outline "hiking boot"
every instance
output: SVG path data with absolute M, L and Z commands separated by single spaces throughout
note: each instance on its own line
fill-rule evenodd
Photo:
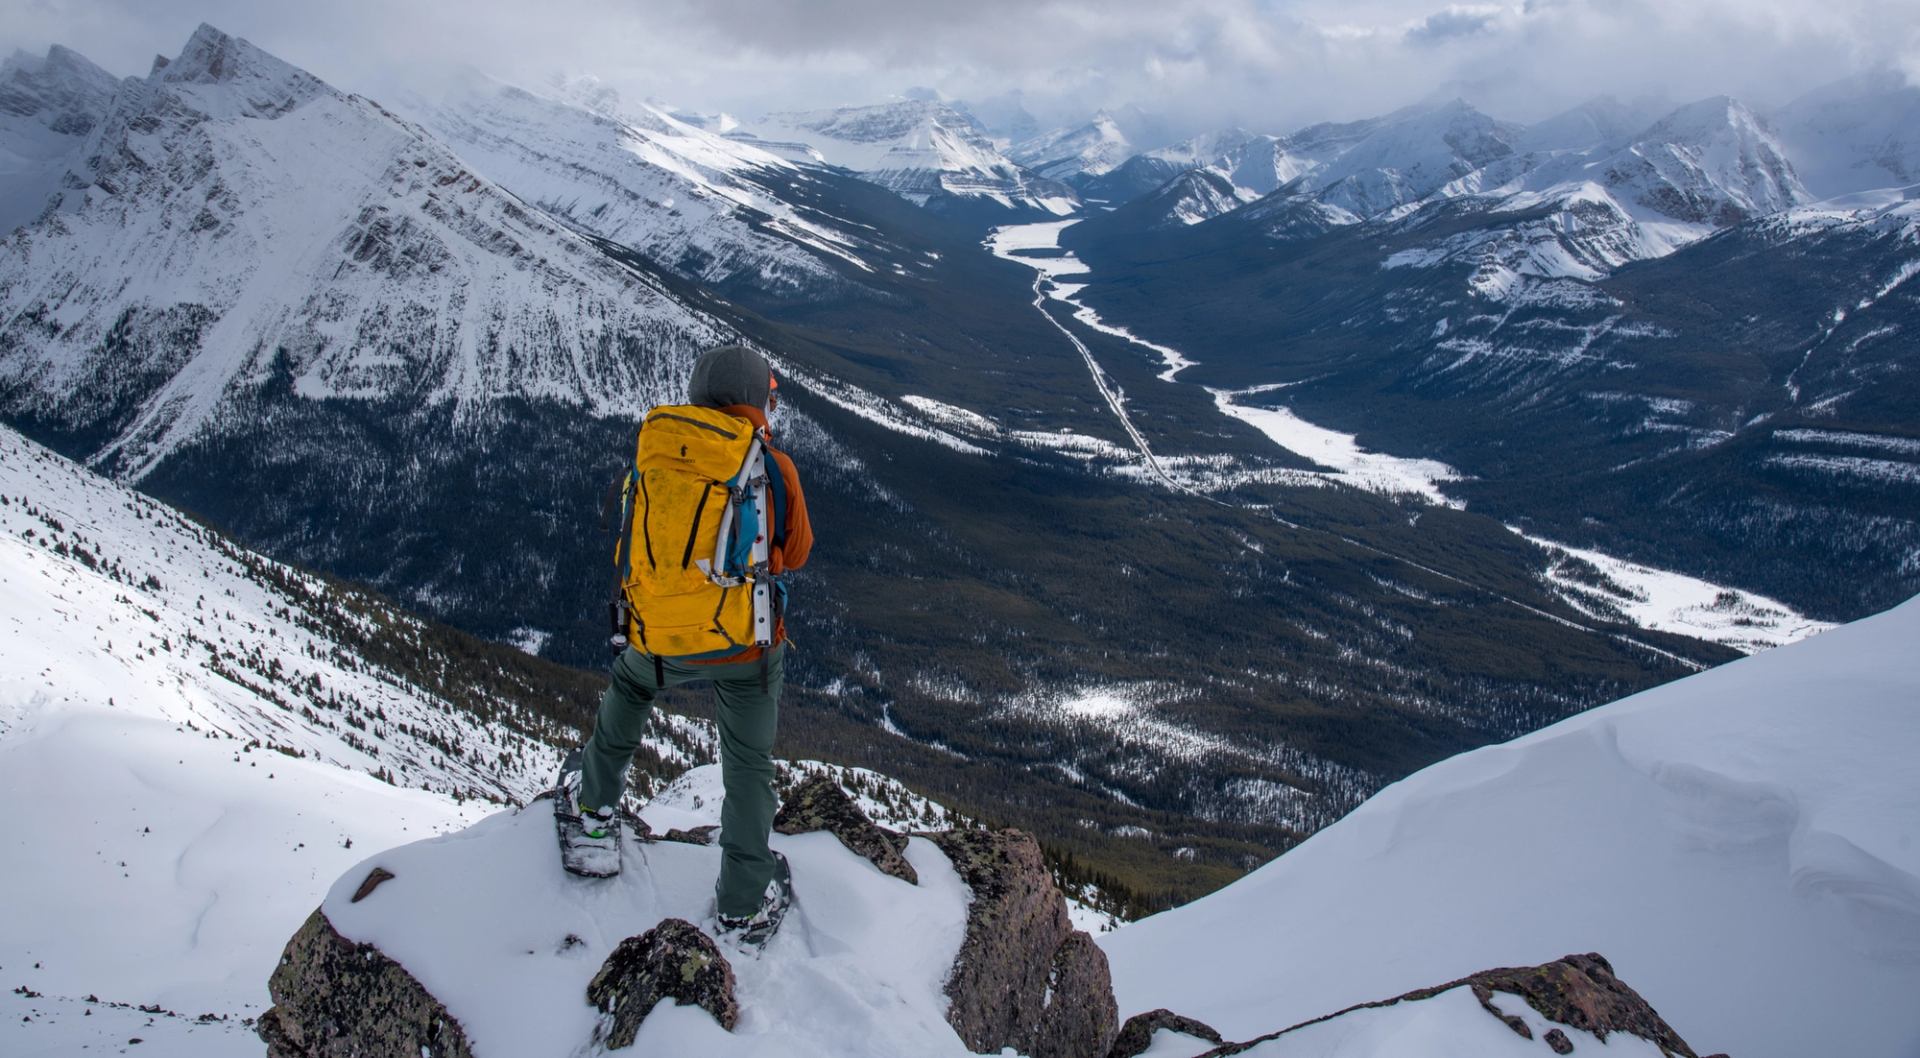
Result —
M 556 828 L 564 870 L 577 875 L 600 878 L 615 876 L 620 872 L 621 827 L 617 812 L 612 806 L 589 808 L 580 803 L 581 773 L 581 753 L 576 748 L 563 762 L 553 798 Z
M 777 931 L 794 901 L 790 870 L 787 860 L 782 854 L 775 852 L 776 866 L 774 878 L 769 882 L 760 907 L 752 916 L 741 918 L 716 915 L 718 938 L 731 940 L 745 949 L 756 950 L 763 948 Z

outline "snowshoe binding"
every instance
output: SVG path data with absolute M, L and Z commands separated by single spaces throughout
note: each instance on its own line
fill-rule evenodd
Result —
M 775 852 L 776 867 L 774 877 L 769 883 L 760 908 L 754 915 L 743 919 L 716 914 L 718 936 L 747 951 L 757 954 L 777 932 L 784 918 L 793 905 L 794 897 L 789 864 L 782 854 Z
M 581 751 L 576 748 L 564 759 L 553 798 L 555 821 L 563 868 L 571 874 L 602 879 L 620 874 L 621 825 L 618 813 L 611 805 L 592 811 L 581 806 L 579 799 L 582 781 Z

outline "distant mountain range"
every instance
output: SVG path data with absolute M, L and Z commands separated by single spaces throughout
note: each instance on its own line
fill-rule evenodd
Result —
M 1728 104 L 1680 152 L 1628 166 L 1644 136 L 1549 149 L 1458 102 L 1276 138 L 1234 134 L 1161 151 L 1159 162 L 1237 150 L 1235 166 L 1185 168 L 1113 212 L 1087 213 L 1108 137 L 1051 139 L 1059 180 L 1024 169 L 960 106 L 928 98 L 742 123 L 624 99 L 587 79 L 517 87 L 474 76 L 437 97 L 372 100 L 345 92 L 212 27 L 145 75 L 113 81 L 70 51 L 8 62 L 0 157 L 39 159 L 5 177 L 22 223 L 0 239 L 0 417 L 33 438 L 193 512 L 276 557 L 372 585 L 436 618 L 573 664 L 602 664 L 606 542 L 596 509 L 646 406 L 676 398 L 695 351 L 731 339 L 766 348 L 783 380 L 776 432 L 803 465 L 823 546 L 795 586 L 792 753 L 877 766 L 971 814 L 1025 824 L 1130 887 L 1141 908 L 1227 880 L 1421 765 L 1735 655 L 1729 646 L 1636 626 L 1626 607 L 1569 602 L 1568 576 L 1585 576 L 1599 595 L 1631 591 L 1510 533 L 1502 519 L 1573 544 L 1605 544 L 1846 617 L 1900 584 L 1902 423 L 1813 410 L 1898 398 L 1902 297 L 1898 204 L 1746 219 L 1717 239 L 1691 235 L 1795 186 L 1760 160 L 1777 140 Z M 1298 405 L 1391 451 L 1439 456 L 1465 469 L 1466 511 L 1344 482 L 1231 413 L 1228 403 Z M 1726 455 L 1694 440 L 1736 428 L 1764 391 L 1801 401 L 1757 464 L 1768 483 L 1716 470 L 1712 489 L 1795 512 L 1789 549 L 1752 556 L 1754 509 L 1675 493 L 1672 467 Z M 1030 221 L 1084 249 L 1091 276 L 1044 278 L 981 247 L 988 226 Z M 1779 269 L 1735 350 L 1707 344 L 1719 317 L 1688 307 L 1751 260 Z M 1886 295 L 1833 324 L 1828 350 L 1773 381 L 1789 307 L 1818 299 L 1853 306 L 1884 285 Z M 1480 193 L 1472 178 L 1527 156 L 1621 160 L 1576 197 L 1527 168 Z M 1086 303 L 1202 362 L 1171 375 L 1162 356 L 1051 294 L 1083 279 Z M 1705 222 L 1659 214 L 1646 198 L 1699 205 Z M 1587 497 L 1606 497 L 1610 528 L 1587 526 Z M 1665 235 L 1687 249 L 1628 268 Z M 1154 142 L 1126 113 L 1113 116 L 1129 145 Z M 1777 296 L 1813 268 L 1819 294 Z M 1877 474 L 1840 505 L 1808 503 Z M 1853 549 L 1824 556 L 1808 542 L 1823 533 Z M 1846 565 L 1889 573 L 1865 587 Z

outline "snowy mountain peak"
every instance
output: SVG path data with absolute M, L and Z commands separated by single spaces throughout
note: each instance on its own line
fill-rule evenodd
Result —
M 1133 223 L 1146 230 L 1194 225 L 1232 211 L 1259 196 L 1253 192 L 1239 187 L 1225 174 L 1211 168 L 1194 168 L 1181 173 L 1157 190 L 1119 208 L 1113 215 L 1115 224 Z
M 1677 220 L 1724 225 L 1812 201 L 1782 147 L 1766 123 L 1742 102 L 1727 96 L 1714 96 L 1682 106 L 1657 122 L 1607 165 L 1607 183 L 1627 189 L 1636 201 Z
M 176 85 L 231 85 L 243 91 L 245 104 L 256 114 L 269 117 L 332 90 L 315 76 L 270 54 L 243 39 L 231 36 L 204 22 L 196 30 L 179 55 L 152 76 L 154 81 Z
M 882 143 L 909 137 L 925 137 L 937 130 L 943 130 L 990 148 L 985 135 L 968 116 L 943 101 L 923 99 L 899 99 L 885 103 L 845 107 L 821 111 L 779 112 L 766 115 L 766 123 L 810 131 L 832 139 L 864 144 Z
M 1015 145 L 1009 149 L 1008 157 L 1050 179 L 1065 180 L 1099 176 L 1117 167 L 1134 153 L 1134 148 L 1113 114 L 1102 108 L 1084 125 L 1054 131 Z
M 984 209 L 1003 216 L 1006 211 L 1061 214 L 1072 210 L 1072 190 L 1049 181 L 1036 181 L 1001 151 L 972 118 L 949 103 L 924 100 L 897 100 L 886 103 L 828 110 L 772 113 L 752 128 L 750 142 L 765 143 L 791 157 L 811 147 L 829 164 L 845 167 L 917 204 L 946 209 Z M 736 139 L 749 136 L 744 130 L 732 134 Z
M 56 216 L 0 244 L 0 379 L 36 378 L 42 389 L 10 396 L 10 414 L 92 416 L 114 407 L 113 443 L 101 456 L 133 474 L 143 473 L 232 404 L 286 370 L 296 398 L 406 399 L 417 406 L 484 401 L 510 393 L 564 400 L 599 409 L 645 407 L 663 383 L 646 379 L 651 371 L 715 339 L 718 329 L 641 273 L 612 261 L 576 234 L 475 173 L 445 145 L 370 101 L 337 93 L 318 79 L 237 39 L 203 26 L 179 57 L 150 82 L 129 81 L 86 145 L 87 166 L 65 179 Z M 48 299 L 59 299 L 64 327 L 28 332 Z M 140 366 L 105 352 L 108 334 L 128 336 Z M 556 323 L 554 305 L 571 300 L 575 308 Z
M 1434 106 L 1406 108 L 1375 121 L 1346 126 L 1318 126 L 1299 135 L 1307 156 L 1331 154 L 1331 160 L 1307 173 L 1301 190 L 1315 191 L 1322 202 L 1363 218 L 1380 215 L 1423 199 L 1456 179 L 1513 154 L 1523 128 L 1490 117 L 1462 99 L 1454 98 Z
M 119 80 L 77 52 L 54 44 L 42 58 L 17 49 L 0 67 L 0 120 L 29 119 L 58 134 L 84 134 L 103 111 Z
M 55 44 L 43 57 L 17 51 L 0 65 L 0 234 L 39 216 L 88 137 L 107 112 L 119 83 L 113 76 L 73 50 Z
M 1680 106 L 1654 124 L 1640 139 L 1647 140 L 1694 141 L 1710 139 L 1728 130 L 1751 136 L 1764 135 L 1763 123 L 1744 103 L 1730 96 L 1718 94 Z

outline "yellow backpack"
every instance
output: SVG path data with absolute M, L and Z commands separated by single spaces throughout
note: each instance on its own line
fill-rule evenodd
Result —
M 657 657 L 722 656 L 753 645 L 771 646 L 775 626 L 772 577 L 768 567 L 771 532 L 766 453 L 754 425 L 743 418 L 702 406 L 668 405 L 651 410 L 639 431 L 635 461 L 622 487 L 622 526 L 613 558 L 618 586 L 613 606 L 613 647 L 629 645 Z

